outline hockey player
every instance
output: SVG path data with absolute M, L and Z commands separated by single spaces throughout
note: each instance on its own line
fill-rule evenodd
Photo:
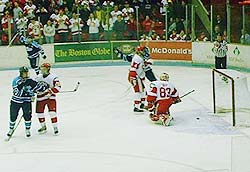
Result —
M 150 89 L 148 92 L 147 100 L 148 104 L 148 109 L 151 113 L 150 114 L 150 118 L 153 122 L 158 123 L 160 123 L 165 126 L 169 126 L 171 121 L 173 118 L 170 114 L 169 109 L 172 104 L 178 103 L 181 101 L 179 97 L 179 94 L 175 87 L 169 82 L 169 75 L 166 73 L 162 73 L 160 76 L 160 80 L 152 82 L 150 85 Z
M 134 106 L 134 112 L 143 112 L 143 109 L 145 105 L 145 88 L 144 84 L 145 76 L 145 72 L 143 68 L 144 66 L 144 61 L 143 57 L 144 53 L 143 52 L 143 48 L 140 46 L 138 46 L 135 53 L 132 58 L 129 73 L 128 79 L 129 81 L 132 85 L 135 93 Z
M 152 63 L 152 59 L 151 61 L 150 56 L 149 48 L 144 46 L 137 46 L 136 49 L 136 51 L 140 50 L 141 53 L 140 53 L 144 60 L 143 70 L 144 70 L 146 77 L 150 82 L 155 81 L 157 80 L 153 72 L 151 67 Z M 134 56 L 134 54 L 129 54 L 127 55 L 122 52 L 122 51 L 117 48 L 114 49 L 114 50 L 118 57 L 119 57 L 125 61 L 131 62 Z
M 31 119 L 32 107 L 32 103 L 31 103 L 34 96 L 34 93 L 42 91 L 43 91 L 47 88 L 45 86 L 38 82 L 29 78 L 29 71 L 27 67 L 23 66 L 23 67 L 19 68 L 19 71 L 20 75 L 14 79 L 12 83 L 13 93 L 10 104 L 10 116 L 9 127 L 9 131 L 7 134 L 8 137 L 11 137 L 14 131 L 14 127 L 18 116 L 19 110 L 22 109 L 23 113 L 23 117 L 25 121 L 25 128 L 26 136 L 30 138 Z
M 46 57 L 45 53 L 43 49 L 37 42 L 33 40 L 31 36 L 26 37 L 22 35 L 22 33 L 20 30 L 20 37 L 19 39 L 21 43 L 25 45 L 28 56 L 28 57 L 30 64 L 31 68 L 34 69 L 36 74 L 38 75 L 39 73 L 39 63 L 40 57 L 43 57 L 41 58 L 46 59 Z
M 57 117 L 57 113 L 56 99 L 56 95 L 60 90 L 61 87 L 60 82 L 57 76 L 53 74 L 50 73 L 51 65 L 48 63 L 43 63 L 40 68 L 41 72 L 42 73 L 38 75 L 37 80 L 38 81 L 42 81 L 48 84 L 48 89 L 41 93 L 37 94 L 36 112 L 38 117 L 38 119 L 41 125 L 41 128 L 37 131 L 40 133 L 46 133 L 47 129 L 45 121 L 45 117 L 44 113 L 45 107 L 46 105 L 48 108 L 49 114 L 51 119 L 52 125 L 54 129 L 54 134 L 58 134 Z

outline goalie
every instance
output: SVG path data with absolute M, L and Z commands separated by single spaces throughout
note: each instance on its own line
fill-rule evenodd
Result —
M 45 59 L 47 58 L 42 47 L 35 41 L 33 40 L 31 36 L 26 37 L 22 35 L 22 32 L 20 32 L 19 35 L 20 36 L 19 39 L 21 43 L 25 45 L 28 56 L 28 57 L 30 64 L 31 68 L 34 69 L 36 74 L 38 75 L 40 70 L 39 67 L 39 61 L 41 56 L 44 60 Z
M 173 118 L 170 114 L 169 109 L 172 104 L 178 103 L 181 101 L 179 97 L 179 94 L 176 88 L 169 81 L 169 75 L 166 73 L 162 73 L 160 76 L 160 80 L 152 82 L 151 82 L 149 91 L 147 93 L 148 110 L 150 113 L 150 119 L 155 123 L 159 123 L 165 126 L 169 126 L 171 121 L 173 120 Z

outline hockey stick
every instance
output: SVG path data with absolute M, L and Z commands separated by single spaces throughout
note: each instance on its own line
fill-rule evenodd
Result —
M 61 91 L 58 93 L 65 93 L 76 92 L 78 90 L 80 83 L 81 82 L 77 82 L 77 83 L 74 89 L 72 90 L 67 90 Z
M 11 139 L 15 131 L 19 125 L 23 117 L 22 115 L 21 117 L 16 125 L 13 130 L 13 131 L 10 136 L 6 136 L 8 137 L 4 140 L 7 142 Z
M 182 98 L 190 94 L 196 90 L 192 90 L 188 92 L 181 96 L 180 98 Z
M 9 48 L 13 42 L 16 38 L 18 34 L 18 31 L 12 38 L 9 43 L 8 46 Z

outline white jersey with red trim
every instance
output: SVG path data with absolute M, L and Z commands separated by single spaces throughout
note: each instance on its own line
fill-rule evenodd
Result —
M 55 99 L 56 97 L 56 93 L 60 92 L 61 86 L 60 82 L 58 78 L 55 74 L 50 74 L 45 77 L 41 74 L 40 73 L 36 79 L 39 83 L 39 81 L 42 82 L 40 81 L 47 83 L 48 87 L 49 85 L 49 90 L 44 92 L 45 93 L 37 94 L 37 101 L 40 101 L 48 99 Z
M 147 93 L 150 97 L 151 96 L 156 97 L 156 101 L 165 99 L 169 99 L 171 97 L 175 98 L 179 96 L 179 94 L 177 90 L 170 82 L 166 81 L 162 81 L 158 80 L 159 81 L 155 81 L 151 82 L 149 90 Z
M 142 79 L 145 78 L 145 73 L 143 69 L 144 65 L 144 61 L 142 57 L 141 57 L 137 54 L 135 54 L 132 59 L 131 64 L 130 72 L 131 71 L 136 71 L 137 76 Z

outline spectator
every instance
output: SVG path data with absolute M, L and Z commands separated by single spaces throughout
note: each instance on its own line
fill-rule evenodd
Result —
M 246 31 L 242 29 L 241 32 L 242 36 L 241 34 L 240 42 L 241 44 L 250 45 L 250 36 Z
M 159 35 L 153 30 L 152 31 L 151 40 L 160 40 L 161 39 Z
M 126 24 L 121 15 L 118 15 L 118 17 L 114 24 L 113 29 L 115 38 L 118 40 L 120 40 L 124 39 L 123 32 L 124 34 L 127 30 Z
M 180 31 L 178 38 L 179 36 L 179 40 L 184 41 L 186 40 L 186 35 L 184 31 L 185 30 L 181 30 L 181 33 Z
M 41 18 L 39 19 L 43 26 L 44 25 L 47 23 L 47 22 L 49 18 L 50 17 L 48 12 L 46 8 L 44 7 L 40 7 L 36 12 L 37 16 Z
M 90 11 L 88 8 L 88 5 L 85 4 L 81 10 L 79 11 L 80 15 L 80 17 L 84 23 L 83 30 L 85 32 L 89 31 L 88 30 L 87 19 L 88 21 L 91 12 Z
M 78 17 L 80 16 L 75 13 L 73 13 L 72 17 L 69 22 L 70 24 L 69 29 L 70 27 L 72 35 L 72 39 L 75 43 L 77 41 L 81 42 L 81 36 L 82 32 L 81 31 L 83 26 L 83 22 L 81 18 Z
M 68 16 L 65 15 L 63 10 L 60 10 L 59 13 L 56 18 L 57 28 L 58 33 L 60 37 L 60 41 L 65 42 L 67 41 L 68 37 L 68 30 L 69 20 Z
M 152 29 L 154 28 L 154 21 L 150 19 L 151 18 L 147 15 L 145 18 L 145 19 L 142 23 L 143 28 L 143 32 L 147 34 L 149 36 L 151 36 Z
M 133 14 L 134 16 L 134 10 L 131 6 L 130 8 L 130 5 L 128 1 L 125 1 L 124 4 L 124 8 L 122 9 L 122 13 L 125 23 L 128 19 L 129 21 L 129 14 Z
M 69 10 L 67 6 L 64 8 L 64 13 L 67 17 L 68 15 L 68 18 L 72 18 L 72 12 L 70 11 Z
M 25 6 L 24 8 L 24 12 L 27 18 L 30 19 L 35 18 L 35 14 L 36 6 L 31 2 L 33 1 L 29 0 Z
M 169 38 L 171 41 L 175 41 L 180 40 L 179 36 L 176 31 L 177 30 L 173 30 L 172 33 Z
M 18 6 L 20 5 L 16 2 L 14 2 L 13 15 L 14 22 L 15 20 L 16 22 L 16 20 L 19 16 L 20 11 L 22 14 L 23 10 Z M 17 26 L 16 28 L 16 23 L 15 21 L 14 23 L 14 33 L 16 33 L 16 32 Z
M 114 9 L 115 10 L 111 11 L 111 15 L 113 22 L 113 23 L 117 20 L 117 16 L 120 15 L 122 15 L 122 13 L 119 9 L 117 4 L 116 6 L 115 4 Z
M 1 25 L 2 23 L 2 29 L 5 34 L 8 34 L 8 31 L 9 27 L 8 22 L 10 22 L 12 28 L 13 26 L 13 18 L 9 13 L 9 11 L 5 11 L 5 14 L 2 18 Z
M 55 25 L 50 21 L 52 20 L 48 20 L 47 22 L 48 23 L 44 25 L 43 33 L 44 33 L 46 43 L 54 43 L 55 29 Z
M 24 34 L 23 32 L 24 36 L 26 36 L 26 32 L 28 20 L 21 11 L 20 13 L 19 11 L 19 16 L 18 17 L 15 21 L 17 30 L 19 31 L 23 30 L 24 32 Z
M 201 32 L 201 34 L 197 37 L 196 41 L 204 41 L 202 42 L 208 41 L 208 39 L 205 34 L 205 32 Z
M 176 30 L 176 22 L 174 18 L 170 18 L 169 26 L 168 31 L 168 37 L 171 33 L 172 35 L 173 30 Z
M 29 23 L 28 28 L 28 32 L 31 37 L 35 39 L 34 40 L 40 43 L 41 45 L 42 43 L 42 34 L 43 26 L 40 22 L 35 20 L 36 19 L 31 19 L 31 23 Z
M 152 5 L 151 0 L 144 0 L 143 4 L 142 13 L 143 11 L 143 16 L 150 16 L 152 13 Z
M 175 9 L 176 13 L 176 17 L 177 15 L 178 19 L 179 17 L 182 22 L 185 18 L 186 8 L 186 4 L 184 0 L 181 0 L 181 2 L 176 4 L 176 11 Z
M 149 38 L 144 32 L 141 37 L 140 41 L 145 41 L 152 40 L 150 36 Z
M 128 35 L 129 39 L 133 39 L 131 40 L 137 39 L 137 34 L 136 36 L 137 32 L 137 24 L 135 19 L 133 15 L 131 14 L 129 14 L 129 20 L 127 21 L 127 25 Z
M 217 25 L 214 27 L 213 40 L 214 42 L 217 38 L 217 35 L 221 35 L 221 29 L 219 25 Z
M 106 14 L 106 15 L 104 19 L 103 21 L 102 19 L 102 26 L 104 30 L 104 40 L 110 40 L 112 36 L 113 22 L 113 20 L 110 14 Z
M 182 21 L 181 22 L 180 18 L 177 17 L 175 23 L 176 21 L 176 31 L 178 34 L 182 31 L 180 30 L 184 30 L 184 25 Z
M 214 26 L 219 26 L 220 29 L 223 30 L 226 28 L 226 25 L 224 21 L 222 20 L 220 15 L 219 14 L 215 16 L 217 17 L 214 19 L 214 24 L 213 22 Z
M 99 28 L 100 24 L 98 19 L 95 17 L 93 13 L 90 13 L 89 20 L 88 18 L 87 24 L 89 27 L 89 40 L 91 41 L 95 40 L 99 40 Z

